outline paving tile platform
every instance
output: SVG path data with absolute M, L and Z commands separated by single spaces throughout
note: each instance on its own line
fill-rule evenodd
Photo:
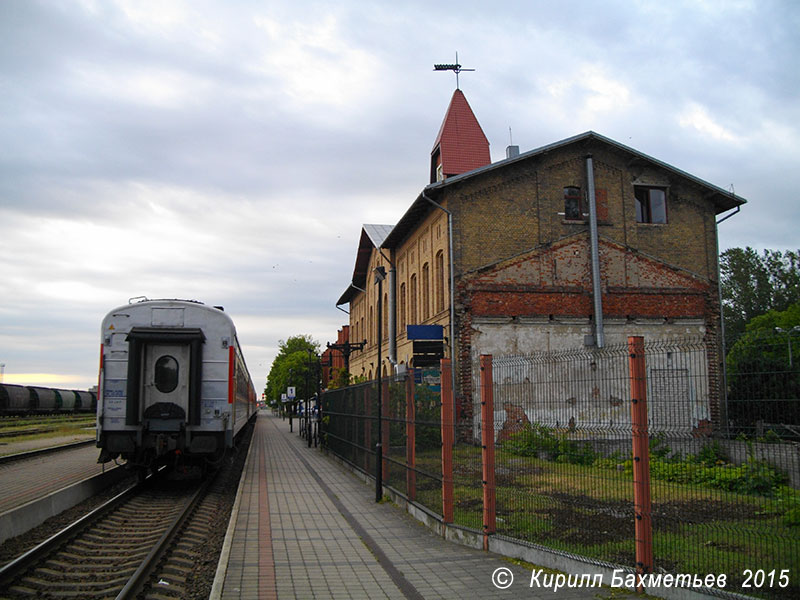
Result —
M 305 440 L 288 431 L 288 422 L 262 412 L 257 422 L 226 547 L 223 552 L 212 597 L 224 600 L 287 598 L 361 599 L 552 598 L 559 600 L 594 599 L 611 595 L 608 588 L 579 588 L 554 590 L 529 586 L 531 571 L 492 554 L 451 543 L 430 531 L 394 504 L 374 502 L 374 487 L 370 487 L 319 449 L 308 448 Z M 515 581 L 508 589 L 497 589 L 491 579 L 497 569 L 508 569 Z

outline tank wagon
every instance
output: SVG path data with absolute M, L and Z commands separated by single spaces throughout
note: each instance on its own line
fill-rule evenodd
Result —
M 0 416 L 43 414 L 80 413 L 96 412 L 96 395 L 92 392 L 87 391 L 45 388 L 34 386 L 24 386 L 9 384 L 0 384 Z
M 235 436 L 256 413 L 256 395 L 237 337 L 233 321 L 221 308 L 187 300 L 144 300 L 131 302 L 108 313 L 101 323 L 101 352 L 97 408 L 97 445 L 101 450 L 98 462 L 106 462 L 120 457 L 142 472 L 160 465 L 180 462 L 204 465 L 218 460 L 233 445 Z

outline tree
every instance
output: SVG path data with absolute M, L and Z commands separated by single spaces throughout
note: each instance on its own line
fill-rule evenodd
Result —
M 267 400 L 273 404 L 279 402 L 282 394 L 286 392 L 287 387 L 295 386 L 298 399 L 310 398 L 317 391 L 317 379 L 319 375 L 319 362 L 318 355 L 321 346 L 308 335 L 297 335 L 279 343 L 279 352 L 272 364 L 266 383 L 265 392 Z
M 744 334 L 747 324 L 754 318 L 771 310 L 780 311 L 786 310 L 791 304 L 800 301 L 800 251 L 786 251 L 764 250 L 763 255 L 759 255 L 753 248 L 729 248 L 720 256 L 721 291 L 724 314 L 726 339 L 734 341 Z
M 800 424 L 800 336 L 800 300 L 782 311 L 772 310 L 753 318 L 746 326 L 744 333 L 731 348 L 727 358 L 729 417 L 737 427 L 754 428 L 760 422 L 785 424 L 794 427 Z

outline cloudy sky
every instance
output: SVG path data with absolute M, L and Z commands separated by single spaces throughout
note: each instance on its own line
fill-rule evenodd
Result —
M 350 281 L 361 223 L 396 223 L 427 182 L 430 151 L 456 83 L 453 73 L 433 73 L 433 63 L 459 61 L 476 72 L 461 73 L 460 84 L 491 143 L 493 161 L 503 159 L 510 133 L 523 152 L 591 129 L 748 199 L 743 211 L 720 226 L 720 245 L 797 250 L 800 210 L 800 4 L 792 0 L 595 1 L 288 1 L 0 0 L 0 358 L 7 383 L 86 387 L 95 384 L 103 314 L 137 296 L 195 299 L 224 307 L 234 318 L 257 389 L 262 388 L 280 339 L 306 332 L 325 345 L 348 318 L 333 306 Z

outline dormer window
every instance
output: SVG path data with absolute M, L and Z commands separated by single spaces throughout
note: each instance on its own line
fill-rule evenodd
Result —
M 667 220 L 666 188 L 661 187 L 639 186 L 635 186 L 634 190 L 636 203 L 636 222 L 641 223 L 666 224 Z

